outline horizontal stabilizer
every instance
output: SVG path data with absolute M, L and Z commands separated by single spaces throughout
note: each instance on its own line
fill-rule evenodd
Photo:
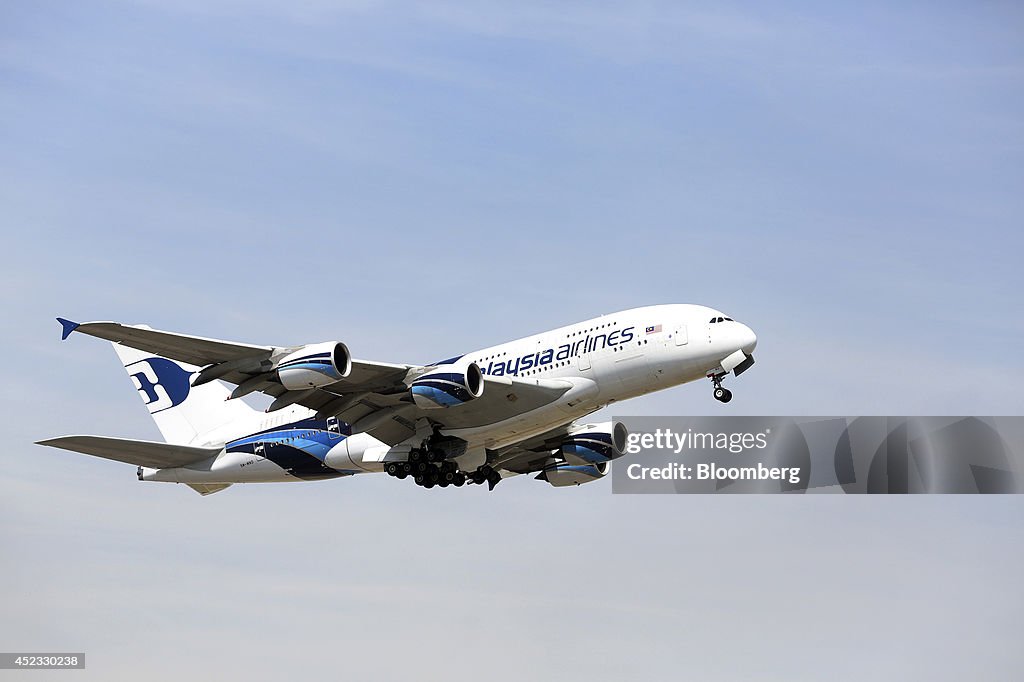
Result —
M 206 496 L 220 491 L 230 487 L 231 483 L 221 484 L 202 484 L 194 483 L 192 484 L 186 484 L 201 495 Z
M 85 435 L 73 435 L 38 441 L 39 445 L 49 446 L 140 466 L 159 469 L 185 466 L 209 459 L 220 453 L 223 448 L 203 448 L 148 441 Z

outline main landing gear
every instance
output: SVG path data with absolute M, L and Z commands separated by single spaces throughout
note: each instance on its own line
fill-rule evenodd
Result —
M 411 476 L 416 484 L 425 488 L 454 486 L 461 487 L 467 483 L 482 484 L 486 481 L 492 491 L 502 477 L 490 467 L 485 465 L 468 474 L 459 470 L 453 461 L 445 459 L 442 452 L 436 450 L 414 449 L 410 452 L 409 461 L 403 462 L 388 462 L 385 466 L 385 473 L 401 480 Z
M 713 394 L 715 399 L 723 403 L 728 403 L 732 398 L 732 393 L 721 385 L 722 378 L 726 375 L 722 374 L 720 375 L 714 375 L 710 377 L 714 386 Z

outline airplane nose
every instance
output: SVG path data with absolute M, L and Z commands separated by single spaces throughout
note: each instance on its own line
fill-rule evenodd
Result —
M 757 344 L 757 338 L 755 332 L 747 326 L 743 324 L 740 324 L 739 336 L 740 342 L 740 347 L 747 355 L 752 354 Z

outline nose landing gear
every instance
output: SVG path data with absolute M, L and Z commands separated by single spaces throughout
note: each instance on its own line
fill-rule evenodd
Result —
M 714 375 L 710 377 L 713 383 L 714 387 L 713 395 L 715 399 L 723 403 L 728 403 L 732 398 L 732 393 L 721 385 L 722 378 L 726 375 L 723 374 L 719 375 Z

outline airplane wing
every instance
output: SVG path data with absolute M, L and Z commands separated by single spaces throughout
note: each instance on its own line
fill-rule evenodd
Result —
M 152 329 L 144 325 L 126 325 L 114 322 L 99 322 L 77 323 L 57 317 L 63 328 L 62 338 L 66 339 L 72 332 L 78 332 L 148 352 L 177 361 L 200 367 L 232 363 L 240 367 L 217 377 L 231 383 L 240 384 L 258 375 L 252 368 L 263 368 L 274 354 L 288 351 L 294 348 L 245 344 Z M 346 380 L 346 386 L 370 389 L 391 387 L 396 376 L 403 377 L 412 366 L 353 360 L 352 372 Z M 274 391 L 272 386 L 262 391 L 277 398 L 284 391 Z M 251 361 L 248 368 L 245 361 Z
M 57 317 L 62 326 L 62 340 L 67 338 L 72 332 L 78 332 L 197 366 L 201 366 L 249 357 L 257 358 L 270 357 L 274 347 L 245 344 L 155 330 L 145 325 L 126 325 L 114 322 L 92 322 L 81 324 Z
M 366 431 L 381 441 L 391 445 L 401 442 L 415 433 L 415 420 L 424 417 L 447 429 L 469 429 L 499 422 L 554 402 L 574 386 L 569 380 L 524 379 L 512 377 L 492 377 L 485 374 L 483 395 L 454 409 L 424 410 L 407 401 L 408 391 L 390 395 L 367 395 L 338 413 L 339 418 L 352 425 L 353 432 Z
M 203 448 L 140 440 L 84 435 L 73 435 L 38 441 L 37 444 L 67 450 L 140 466 L 156 468 L 165 468 L 187 466 L 213 457 L 221 452 L 222 448 Z
M 303 347 L 280 347 L 232 342 L 158 330 L 142 325 L 126 325 L 114 322 L 76 323 L 58 317 L 63 329 L 62 338 L 78 332 L 203 368 L 202 373 L 238 386 L 238 396 L 258 391 L 276 399 L 270 409 L 296 404 L 315 410 L 321 418 L 334 416 L 351 425 L 354 432 L 365 431 L 389 445 L 397 444 L 415 433 L 415 421 L 423 416 L 446 428 L 471 428 L 494 423 L 551 403 L 574 386 L 570 380 L 484 376 L 485 388 L 482 396 L 454 409 L 422 410 L 411 401 L 406 379 L 424 368 L 414 365 L 386 363 L 353 359 L 351 373 L 340 381 L 314 389 L 290 391 L 281 383 L 274 368 L 274 359 Z

